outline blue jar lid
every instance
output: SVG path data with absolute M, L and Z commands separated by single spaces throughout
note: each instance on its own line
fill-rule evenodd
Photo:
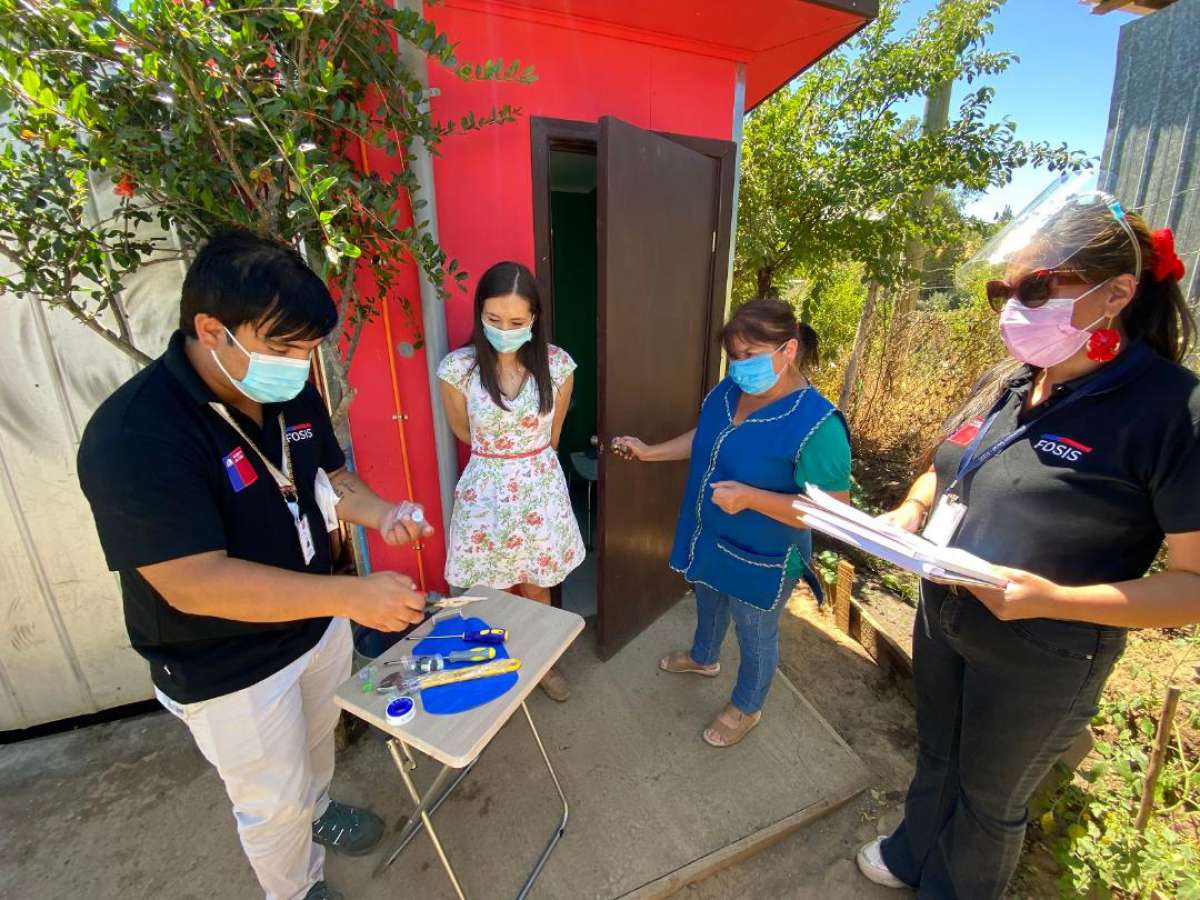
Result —
M 401 696 L 389 702 L 386 708 L 386 719 L 389 724 L 398 725 L 404 724 L 411 720 L 415 714 L 415 704 L 412 698 L 407 696 Z

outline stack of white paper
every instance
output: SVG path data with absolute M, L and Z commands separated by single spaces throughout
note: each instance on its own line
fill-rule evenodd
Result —
M 924 538 L 880 521 L 830 496 L 810 483 L 806 488 L 806 495 L 799 497 L 793 505 L 803 523 L 813 529 L 930 580 L 972 586 L 1004 587 L 1007 583 L 987 562 L 963 550 L 939 546 Z

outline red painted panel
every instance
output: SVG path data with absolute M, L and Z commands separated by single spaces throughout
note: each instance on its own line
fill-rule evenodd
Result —
M 420 330 L 419 288 L 415 270 L 410 267 L 387 301 L 393 342 L 388 346 L 382 316 L 367 326 L 352 364 L 351 381 L 357 392 L 349 413 L 357 467 L 363 480 L 382 496 L 390 500 L 415 499 L 426 507 L 428 520 L 440 529 L 442 518 L 430 397 L 424 349 L 406 358 L 396 351 L 397 344 L 414 341 Z M 427 589 L 445 591 L 443 576 L 445 548 L 442 534 L 425 544 L 419 556 L 411 547 L 395 548 L 386 546 L 375 531 L 368 531 L 369 552 L 373 570 L 394 569 L 419 580 L 422 573 Z M 369 163 L 375 171 L 387 172 L 397 165 L 381 152 L 368 151 Z M 396 409 L 388 357 L 393 354 L 401 410 Z M 408 454 L 408 472 L 406 476 L 398 424 L 404 428 Z M 360 273 L 360 290 L 371 290 L 370 272 Z M 399 301 L 402 296 L 410 301 L 412 314 L 406 314 Z M 396 419 L 402 412 L 406 420 Z

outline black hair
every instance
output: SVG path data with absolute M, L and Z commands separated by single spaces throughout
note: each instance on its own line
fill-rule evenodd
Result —
M 784 301 L 770 298 L 761 298 L 748 301 L 739 307 L 722 328 L 719 336 L 726 353 L 732 353 L 732 344 L 735 338 L 747 343 L 779 346 L 792 339 L 797 340 L 799 349 L 796 358 L 796 367 L 803 372 L 819 364 L 819 342 L 817 333 L 811 326 L 798 320 L 792 307 Z
M 482 384 L 496 404 L 503 409 L 509 409 L 499 385 L 498 370 L 498 354 L 487 339 L 483 326 L 484 303 L 491 298 L 512 295 L 520 296 L 528 303 L 532 317 L 532 338 L 517 351 L 517 359 L 534 380 L 539 396 L 539 412 L 546 415 L 553 409 L 554 395 L 549 366 L 549 354 L 539 289 L 532 273 L 527 267 L 517 262 L 505 261 L 495 264 L 483 273 L 476 287 L 474 307 L 475 313 L 474 327 L 470 343 L 475 353 L 475 365 L 478 369 Z
M 214 232 L 189 267 L 183 284 L 180 308 L 180 328 L 186 336 L 197 337 L 194 322 L 196 314 L 204 313 L 213 316 L 232 332 L 245 323 L 265 327 L 263 337 L 284 341 L 321 339 L 334 330 L 338 317 L 337 308 L 325 284 L 291 247 L 245 230 L 232 229 Z

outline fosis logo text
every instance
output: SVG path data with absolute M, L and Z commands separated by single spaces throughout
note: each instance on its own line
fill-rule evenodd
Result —
M 1047 454 L 1072 462 L 1080 460 L 1083 455 L 1091 453 L 1093 448 L 1065 436 L 1045 434 L 1034 444 L 1034 449 L 1042 453 Z

